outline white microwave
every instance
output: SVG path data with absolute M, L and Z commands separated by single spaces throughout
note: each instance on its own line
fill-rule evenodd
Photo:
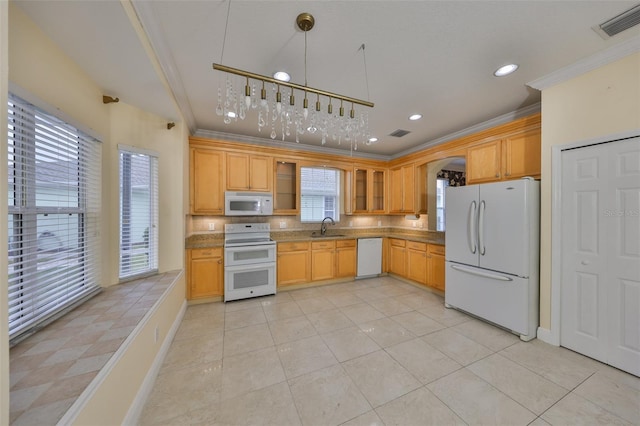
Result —
M 227 191 L 225 194 L 225 215 L 230 216 L 250 216 L 273 215 L 273 197 L 271 193 L 257 192 L 235 192 Z

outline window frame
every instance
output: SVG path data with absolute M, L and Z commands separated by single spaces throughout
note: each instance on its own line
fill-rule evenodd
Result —
M 321 223 L 324 218 L 331 217 L 337 224 L 340 220 L 342 203 L 342 198 L 344 194 L 343 181 L 345 181 L 344 170 L 337 168 L 313 165 L 305 165 L 300 167 L 300 221 L 303 223 Z M 335 193 L 316 189 L 305 192 L 304 183 L 305 185 L 304 173 L 304 169 L 311 169 L 316 170 L 331 171 L 335 173 L 336 180 L 335 185 Z M 311 197 L 323 197 L 322 205 L 323 217 L 319 219 L 304 219 L 304 196 Z M 328 210 L 327 205 L 329 200 L 333 200 L 333 213 L 333 217 Z

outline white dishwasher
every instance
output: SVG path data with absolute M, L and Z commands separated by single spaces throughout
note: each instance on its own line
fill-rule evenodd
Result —
M 358 239 L 357 248 L 357 278 L 361 278 L 375 276 L 381 274 L 382 264 L 382 238 L 363 238 Z

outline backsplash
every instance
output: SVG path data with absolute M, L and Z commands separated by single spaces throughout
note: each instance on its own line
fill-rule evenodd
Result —
M 286 230 L 291 231 L 310 231 L 319 230 L 320 223 L 303 223 L 299 220 L 299 216 L 262 216 L 252 217 L 246 216 L 238 217 L 216 216 L 197 216 L 187 215 L 186 220 L 186 237 L 196 234 L 207 234 L 224 233 L 224 224 L 235 223 L 270 223 L 272 231 Z M 427 215 L 421 215 L 415 220 L 408 219 L 404 216 L 371 215 L 363 216 L 359 215 L 355 216 L 342 215 L 340 220 L 335 226 L 329 225 L 329 229 L 352 229 L 395 228 L 427 231 Z M 210 230 L 211 223 L 214 229 Z

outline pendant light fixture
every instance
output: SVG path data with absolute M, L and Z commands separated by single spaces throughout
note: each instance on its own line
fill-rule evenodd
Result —
M 298 14 L 296 21 L 297 27 L 304 32 L 304 84 L 298 84 L 215 63 L 212 69 L 228 73 L 224 91 L 219 86 L 216 114 L 223 117 L 224 124 L 229 124 L 233 120 L 244 119 L 250 110 L 257 110 L 257 124 L 260 132 L 265 128 L 271 127 L 270 139 L 277 138 L 276 126 L 280 131 L 283 142 L 294 131 L 295 141 L 299 143 L 301 134 L 319 132 L 323 146 L 330 139 L 340 144 L 343 140 L 351 144 L 351 148 L 357 150 L 358 142 L 371 144 L 368 126 L 368 116 L 366 110 L 356 111 L 355 105 L 370 108 L 374 106 L 373 102 L 358 99 L 307 86 L 307 33 L 315 26 L 315 18 L 309 13 Z M 309 108 L 309 95 L 316 95 L 315 108 Z M 340 101 L 339 114 L 333 114 L 333 101 Z M 296 90 L 302 96 L 302 105 L 296 103 L 295 94 Z M 349 114 L 345 115 L 344 103 L 350 106 Z M 227 27 L 224 36 L 221 61 L 226 41 Z M 365 59 L 365 72 L 368 93 L 368 78 Z M 244 91 L 235 89 L 237 85 L 244 85 Z M 257 87 L 261 87 L 259 99 L 257 93 Z M 364 56 L 364 43 L 360 47 Z M 227 25 L 228 27 L 229 10 L 227 10 Z M 289 102 L 282 102 L 283 95 Z

